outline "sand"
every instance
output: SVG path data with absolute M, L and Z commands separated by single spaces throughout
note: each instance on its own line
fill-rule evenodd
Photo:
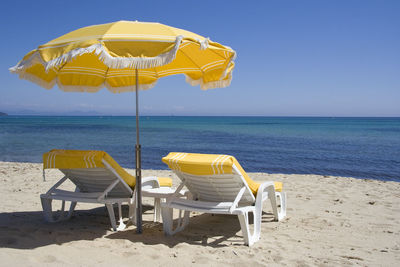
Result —
M 288 196 L 287 218 L 280 222 L 274 222 L 268 208 L 263 216 L 261 240 L 251 247 L 244 246 L 238 219 L 234 216 L 211 215 L 198 213 L 192 215 L 189 226 L 182 232 L 170 237 L 163 235 L 161 223 L 152 223 L 152 199 L 145 199 L 144 234 L 137 235 L 135 226 L 131 225 L 123 231 L 112 232 L 105 206 L 78 203 L 76 212 L 70 220 L 53 224 L 45 222 L 41 210 L 39 195 L 47 191 L 62 175 L 56 169 L 48 172 L 47 181 L 43 182 L 41 164 L 0 162 L 0 266 L 184 266 L 193 265 L 216 266 L 277 266 L 281 265 L 298 266 L 335 266 L 339 265 L 392 266 L 400 266 L 400 183 L 342 177 L 312 175 L 249 173 L 253 179 L 261 181 L 266 180 L 282 181 Z M 144 170 L 143 175 L 169 176 L 174 178 L 174 185 L 178 185 L 178 180 L 170 171 Z

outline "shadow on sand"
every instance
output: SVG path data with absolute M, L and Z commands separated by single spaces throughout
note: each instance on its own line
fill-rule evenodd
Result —
M 44 220 L 42 211 L 0 213 L 0 247 L 4 248 L 25 249 L 32 249 L 55 244 L 59 245 L 75 241 L 85 240 L 90 241 L 99 238 L 127 240 L 133 243 L 137 242 L 148 245 L 163 244 L 171 248 L 181 243 L 214 247 L 223 247 L 229 245 L 243 245 L 243 239 L 241 235 L 239 222 L 236 216 L 203 214 L 192 216 L 188 225 L 185 230 L 172 236 L 165 236 L 162 228 L 162 224 L 149 221 L 143 221 L 143 234 L 137 234 L 135 225 L 129 225 L 124 231 L 114 232 L 110 230 L 110 223 L 105 206 L 88 210 L 76 210 L 70 220 L 54 223 L 49 223 Z M 268 213 L 263 213 L 263 223 L 272 221 L 273 217 Z M 153 214 L 152 206 L 145 205 L 142 210 L 147 214 Z M 127 214 L 128 210 L 127 206 L 123 206 L 123 213 Z

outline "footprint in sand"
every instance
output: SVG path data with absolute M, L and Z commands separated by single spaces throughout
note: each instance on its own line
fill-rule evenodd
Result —
M 41 260 L 42 262 L 49 263 L 53 263 L 57 261 L 57 258 L 55 256 L 51 255 L 48 255 L 44 256 Z
M 140 254 L 136 252 L 125 252 L 121 254 L 123 255 L 122 256 L 127 258 L 132 257 L 134 257 Z

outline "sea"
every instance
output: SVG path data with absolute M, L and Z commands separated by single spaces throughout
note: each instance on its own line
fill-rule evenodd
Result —
M 140 141 L 142 148 L 142 169 L 167 169 L 161 158 L 171 152 L 188 152 L 226 154 L 235 156 L 246 171 L 291 174 L 312 174 L 373 179 L 400 182 L 400 118 L 299 117 L 259 117 L 141 116 L 139 121 Z M 135 163 L 136 124 L 135 117 L 127 116 L 1 116 L 0 121 L 0 161 L 42 163 L 42 154 L 52 149 L 106 150 L 122 167 L 133 168 Z

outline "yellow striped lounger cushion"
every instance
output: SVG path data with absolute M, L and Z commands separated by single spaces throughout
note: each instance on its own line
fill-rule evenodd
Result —
M 162 158 L 162 161 L 168 165 L 171 169 L 194 175 L 204 175 L 227 174 L 233 174 L 233 165 L 235 165 L 242 175 L 247 183 L 253 194 L 256 195 L 259 187 L 260 183 L 253 181 L 244 170 L 239 163 L 233 156 L 227 155 L 209 154 L 187 153 L 171 152 L 166 156 Z M 284 185 L 280 182 L 275 182 L 275 190 L 281 192 Z
M 57 168 L 58 169 L 69 169 L 92 168 L 105 168 L 103 162 L 103 158 L 131 188 L 134 188 L 136 181 L 135 177 L 131 175 L 120 166 L 109 154 L 104 151 L 86 150 L 70 150 L 55 149 L 43 154 L 43 169 Z M 160 186 L 165 186 L 172 187 L 172 178 L 158 178 Z

